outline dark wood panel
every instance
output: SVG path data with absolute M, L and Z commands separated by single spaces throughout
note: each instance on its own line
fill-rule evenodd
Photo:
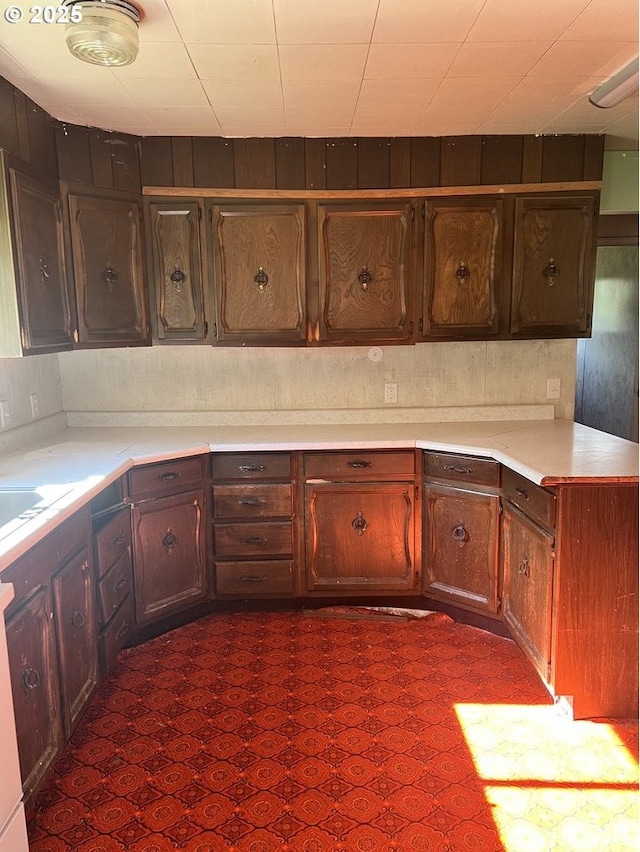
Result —
M 192 137 L 172 137 L 171 142 L 172 149 L 173 171 L 174 182 L 176 186 L 194 186 L 194 169 L 192 143 Z
M 56 144 L 60 181 L 79 182 L 90 185 L 92 184 L 92 170 L 88 128 L 75 125 L 58 123 L 56 127 Z
M 543 136 L 542 182 L 561 181 L 577 181 L 582 179 L 584 151 L 584 137 L 580 135 L 573 136 L 565 135 L 561 136 Z
M 605 135 L 595 135 L 591 134 L 584 137 L 584 154 L 583 173 L 582 178 L 585 180 L 601 180 L 603 169 L 604 145 L 605 139 Z
M 234 169 L 234 151 L 233 140 L 216 137 L 194 137 L 192 142 L 194 163 L 194 186 L 199 187 L 231 188 L 235 186 Z
M 127 134 L 110 133 L 108 142 L 111 148 L 112 165 L 115 189 L 137 193 L 141 191 L 140 157 L 139 152 L 138 138 Z
M 481 136 L 460 136 L 450 137 L 442 137 L 440 146 L 441 160 L 440 181 L 443 186 L 473 185 L 481 183 Z
M 326 139 L 326 153 L 327 189 L 354 189 L 358 187 L 358 147 L 355 139 L 348 138 L 344 139 Z
M 440 139 L 435 137 L 411 138 L 411 168 L 410 187 L 434 187 L 440 185 Z
M 24 160 L 28 162 L 33 162 L 30 153 L 29 134 L 28 127 L 26 101 L 25 95 L 17 89 L 14 89 L 15 110 L 17 131 L 18 151 L 18 155 Z
M 364 138 L 358 139 L 358 189 L 385 189 L 390 187 L 390 142 L 388 138 Z
M 326 180 L 326 139 L 305 139 L 305 181 L 306 189 L 325 189 L 327 185 Z
M 53 120 L 49 114 L 33 101 L 27 98 L 27 118 L 29 133 L 29 145 L 31 162 L 41 168 L 44 174 L 57 180 L 58 176 L 58 167 L 56 153 L 56 147 Z
M 480 183 L 485 184 L 520 183 L 522 172 L 523 138 L 519 134 L 510 136 L 483 136 L 481 144 L 481 168 Z
M 275 153 L 276 185 L 277 189 L 305 189 L 305 148 L 304 139 L 299 137 L 295 138 L 280 138 L 275 140 Z
M 598 219 L 598 245 L 638 245 L 639 237 L 639 223 L 638 214 L 632 213 L 622 213 L 620 214 L 601 214 Z
M 174 186 L 171 141 L 171 137 L 141 137 L 141 166 L 142 184 L 146 186 Z
M 0 112 L 2 116 L 2 120 L 0 123 L 0 147 L 15 156 L 20 156 L 18 141 L 18 134 L 14 93 L 14 87 L 4 78 L 0 77 Z
M 523 137 L 522 183 L 539 183 L 542 179 L 542 168 L 543 138 L 540 136 L 528 135 Z
M 111 152 L 111 148 L 108 142 L 108 134 L 101 131 L 94 131 L 89 134 L 89 142 L 93 180 L 94 185 L 107 188 L 114 188 Z
M 411 186 L 411 139 L 407 137 L 390 139 L 389 188 L 403 188 Z
M 235 139 L 233 143 L 234 156 L 235 188 L 264 189 L 274 189 L 276 184 L 275 177 L 275 149 L 274 138 L 248 138 L 246 139 Z

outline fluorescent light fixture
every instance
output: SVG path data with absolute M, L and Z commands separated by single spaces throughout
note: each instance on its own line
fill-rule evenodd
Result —
M 64 0 L 64 6 L 70 9 L 69 20 L 65 29 L 65 38 L 67 46 L 72 55 L 85 62 L 92 64 L 111 67 L 128 65 L 136 59 L 138 51 L 138 28 L 140 17 L 137 7 L 127 0 Z
M 589 96 L 589 100 L 592 105 L 603 109 L 614 107 L 627 98 L 637 93 L 639 85 L 638 73 L 639 69 L 639 60 L 637 55 L 633 60 L 595 89 Z

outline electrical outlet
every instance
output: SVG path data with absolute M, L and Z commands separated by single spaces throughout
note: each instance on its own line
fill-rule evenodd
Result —
M 398 400 L 398 390 L 397 383 L 388 382 L 384 384 L 384 400 L 385 404 L 397 404 Z
M 561 394 L 561 382 L 560 378 L 549 378 L 547 381 L 547 399 L 559 399 Z
M 0 403 L 0 429 L 4 429 L 9 428 L 10 424 L 9 404 L 7 400 L 2 400 Z
M 31 393 L 30 396 L 31 409 L 31 413 L 32 419 L 36 419 L 39 415 L 39 404 L 38 395 L 35 393 Z

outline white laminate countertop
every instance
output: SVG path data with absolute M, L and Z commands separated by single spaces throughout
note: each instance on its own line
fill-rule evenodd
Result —
M 567 420 L 523 420 L 431 423 L 259 426 L 240 426 L 68 428 L 51 436 L 46 440 L 0 458 L 0 511 L 5 491 L 35 493 L 36 504 L 8 522 L 0 513 L 0 572 L 96 494 L 133 466 L 216 451 L 368 450 L 414 447 L 494 458 L 539 485 L 588 482 L 638 482 L 638 445 Z

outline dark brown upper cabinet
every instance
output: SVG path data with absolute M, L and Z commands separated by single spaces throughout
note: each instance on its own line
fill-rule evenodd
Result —
M 304 343 L 306 334 L 306 252 L 305 209 L 303 204 L 281 204 L 253 202 L 240 204 L 211 204 L 209 208 L 212 253 L 215 273 L 216 323 L 216 337 L 220 342 L 246 344 L 289 344 Z
M 136 198 L 107 192 L 103 195 L 93 188 L 87 193 L 77 191 L 74 185 L 68 196 L 70 238 L 74 269 L 78 318 L 78 343 L 80 347 L 138 345 L 150 342 L 144 269 L 140 202 Z
M 320 339 L 340 343 L 411 342 L 413 337 L 412 236 L 413 207 L 410 202 L 394 201 L 387 203 L 320 203 L 318 213 Z
M 479 197 L 435 198 L 425 203 L 425 238 L 423 294 L 422 339 L 480 339 L 497 337 L 503 329 L 504 305 L 504 285 L 507 278 L 504 267 L 505 223 L 505 200 L 498 197 Z
M 206 268 L 202 270 L 205 263 L 204 241 L 201 237 L 203 206 L 201 201 L 187 199 L 173 200 L 148 200 L 145 204 L 145 216 L 152 309 L 152 321 L 154 340 L 161 343 L 182 342 L 208 342 L 209 318 L 209 305 Z
M 594 278 L 596 240 L 597 195 L 591 194 L 524 196 L 516 199 L 511 324 L 511 335 L 515 337 L 575 337 L 586 336 L 590 333 Z
M 68 288 L 60 194 L 57 183 L 44 182 L 9 166 L 4 176 L 8 186 L 12 244 L 19 318 L 19 339 L 10 341 L 11 329 L 3 329 L 4 342 L 0 354 L 42 353 L 70 349 L 73 343 L 73 317 Z M 7 289 L 6 298 L 15 298 Z

